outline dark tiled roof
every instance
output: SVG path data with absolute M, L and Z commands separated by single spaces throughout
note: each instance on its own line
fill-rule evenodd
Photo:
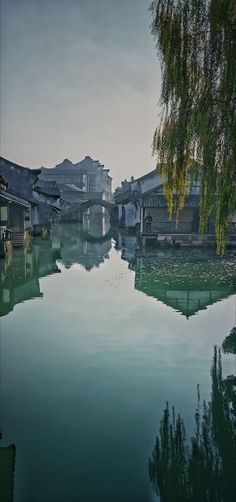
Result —
M 82 182 L 80 185 L 79 183 L 76 185 L 72 183 L 68 183 L 64 185 L 63 192 L 67 191 L 65 190 L 65 186 L 67 190 L 68 188 L 68 192 L 69 191 L 81 192 L 79 193 L 83 192 L 83 186 Z
M 20 166 L 7 160 L 0 156 L 0 173 L 7 182 L 8 184 L 8 192 L 18 197 L 33 203 L 35 202 L 34 197 L 32 191 L 33 186 L 37 181 L 38 175 L 42 170 L 34 170 Z
M 115 196 L 115 200 L 116 204 L 126 203 L 134 200 L 135 198 L 135 197 L 134 193 L 128 190 L 127 190 L 123 192 L 122 191 L 116 195 Z
M 29 201 L 23 198 L 19 197 L 14 194 L 13 194 L 8 191 L 2 190 L 0 188 L 0 198 L 2 198 L 10 202 L 13 202 L 22 206 L 29 208 Z
M 6 190 L 8 188 L 8 184 L 6 180 L 4 179 L 2 175 L 0 175 L 0 186 L 5 188 L 2 189 Z
M 1 156 L 0 157 L 0 161 L 7 165 L 12 166 L 19 169 L 20 170 L 28 170 L 35 174 L 39 174 L 41 173 L 41 169 L 31 169 L 27 167 L 22 166 L 11 161 Z
M 46 195 L 52 196 L 56 198 L 59 198 L 60 196 L 60 192 L 57 183 L 54 181 L 47 181 L 39 179 L 35 185 L 34 190 L 35 190 Z
M 104 200 L 105 199 L 93 198 L 95 199 L 90 199 L 81 201 L 80 207 L 89 207 L 93 205 L 100 205 L 104 207 L 111 208 L 115 208 L 115 204 L 111 202 Z
M 51 205 L 54 210 L 58 212 L 59 211 L 60 213 L 61 209 L 60 207 L 55 204 L 57 203 L 54 204 L 53 202 Z
M 81 174 L 91 174 L 96 173 L 99 168 L 100 171 L 100 169 L 104 172 L 106 171 L 108 174 L 109 170 L 110 169 L 105 168 L 103 164 L 102 164 L 97 160 L 92 159 L 90 156 L 86 156 L 84 159 L 74 165 L 78 168 L 78 169 Z
M 140 197 L 140 203 L 142 207 L 153 207 L 166 208 L 167 206 L 167 202 L 163 194 L 152 192 L 147 194 Z M 188 208 L 195 208 L 199 207 L 199 195 L 191 195 L 186 198 L 185 203 L 185 207 Z

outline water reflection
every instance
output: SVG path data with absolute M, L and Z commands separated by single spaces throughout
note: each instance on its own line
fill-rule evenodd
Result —
M 176 418 L 174 408 L 170 411 L 168 404 L 166 406 L 153 452 L 152 457 L 149 462 L 149 475 L 155 491 L 160 497 L 161 502 L 214 502 L 235 502 L 236 494 L 236 403 L 235 376 L 232 375 L 224 379 L 222 375 L 221 353 L 215 348 L 211 372 L 212 384 L 211 400 L 208 404 L 200 401 L 200 397 L 198 389 L 198 403 L 195 415 L 195 434 L 191 439 L 190 446 L 186 445 L 185 425 L 179 414 Z
M 129 262 L 129 268 L 135 272 L 135 289 L 161 301 L 188 318 L 197 312 L 222 299 L 236 293 L 236 281 L 235 252 L 230 252 L 222 258 L 216 257 L 214 251 L 190 249 L 186 250 L 141 251 L 138 247 L 136 235 L 119 234 L 116 238 L 116 243 L 115 247 L 121 251 L 121 258 Z M 15 305 L 31 298 L 41 297 L 39 278 L 60 272 L 60 262 L 68 269 L 74 264 L 80 264 L 88 271 L 100 266 L 105 260 L 109 259 L 109 254 L 112 244 L 109 220 L 104 228 L 104 214 L 100 213 L 100 230 L 108 231 L 103 237 L 93 236 L 85 232 L 84 227 L 77 224 L 64 224 L 53 228 L 50 238 L 46 240 L 34 239 L 30 247 L 26 250 L 16 249 L 8 259 L 0 261 L 0 315 L 6 315 L 13 309 Z M 99 213 L 95 213 L 94 220 L 86 227 L 93 232 L 93 228 L 97 228 L 96 219 Z
M 129 266 L 135 273 L 135 289 L 141 291 L 147 295 L 161 301 L 170 307 L 184 315 L 188 318 L 201 310 L 218 301 L 236 293 L 236 269 L 235 264 L 236 252 L 229 252 L 222 258 L 218 258 L 213 250 L 187 249 L 155 251 L 141 251 L 137 249 L 137 242 L 135 236 L 121 236 L 118 244 L 122 254 L 122 258 L 129 262 Z
M 222 346 L 223 352 L 226 353 L 236 354 L 236 327 L 233 327 L 229 334 L 224 340 Z
M 61 258 L 60 260 L 66 268 L 70 268 L 75 263 L 82 265 L 88 272 L 95 267 L 99 267 L 106 259 L 109 259 L 109 252 L 111 248 L 111 238 L 96 241 L 88 241 L 82 232 L 82 229 L 75 224 L 61 225 L 60 248 Z
M 91 237 L 95 239 L 101 239 L 108 235 L 111 227 L 110 221 L 110 217 L 108 209 L 101 206 L 94 205 L 89 208 L 84 214 L 83 219 L 83 231 Z
M 65 224 L 53 228 L 50 238 L 44 240 L 39 238 L 33 239 L 31 245 L 26 249 L 14 249 L 13 253 L 5 260 L 0 260 L 0 316 L 6 315 L 13 309 L 16 304 L 35 298 L 42 297 L 39 279 L 52 274 L 60 272 L 60 263 L 63 263 L 66 268 L 70 268 L 75 263 L 82 265 L 88 272 L 95 267 L 99 267 L 106 259 L 109 259 L 109 252 L 111 248 L 111 238 L 90 242 L 85 239 L 80 227 L 76 224 Z
M 17 304 L 33 298 L 41 297 L 39 278 L 60 272 L 56 262 L 57 254 L 56 250 L 52 248 L 52 244 L 50 240 L 35 239 L 33 245 L 25 249 L 15 249 L 12 255 L 9 256 L 7 260 L 0 260 L 0 316 L 8 314 L 14 307 Z
M 121 500 L 150 501 L 151 486 L 148 476 L 146 461 L 151 449 L 156 412 L 153 402 L 162 402 L 168 395 L 174 381 L 179 380 L 173 391 L 183 413 L 192 409 L 192 403 L 186 399 L 198 380 L 198 374 L 203 375 L 208 355 L 212 356 L 212 332 L 217 342 L 220 335 L 218 309 L 204 313 L 204 323 L 200 317 L 186 323 L 178 314 L 171 316 L 167 308 L 159 309 L 157 303 L 132 290 L 134 275 L 136 289 L 138 277 L 147 285 L 154 268 L 158 271 L 164 263 L 169 270 L 170 281 L 176 281 L 176 290 L 190 289 L 187 273 L 183 275 L 186 254 L 182 249 L 172 254 L 158 253 L 141 253 L 134 235 L 120 235 L 116 247 L 122 251 L 109 253 L 112 239 L 86 242 L 81 228 L 73 224 L 55 227 L 48 241 L 35 240 L 28 251 L 16 250 L 10 262 L 1 262 L 5 285 L 12 281 L 10 295 L 13 299 L 11 308 L 20 301 L 40 294 L 40 277 L 63 269 L 63 273 L 41 283 L 45 295 L 44 300 L 31 309 L 31 304 L 2 319 L 4 347 L 3 381 L 5 389 L 2 398 L 4 410 L 2 421 L 6 446 L 16 441 L 15 502 L 33 501 L 74 500 Z M 220 264 L 214 283 L 220 281 L 219 290 L 234 292 L 234 269 L 228 257 L 221 261 L 208 254 L 194 251 L 196 259 L 186 259 L 195 266 L 196 282 L 201 292 L 213 288 L 213 265 L 211 274 L 205 271 L 205 284 L 203 280 L 204 264 L 209 260 Z M 224 391 L 233 402 L 234 388 L 234 377 L 230 376 L 224 379 Z M 98 272 L 85 273 L 82 267 L 91 271 L 110 257 L 110 261 Z M 75 263 L 82 265 L 67 273 L 63 265 L 70 267 Z M 178 316 L 182 330 L 175 330 L 175 320 Z M 29 285 L 31 279 L 37 283 L 36 293 Z M 129 273 L 126 264 L 120 258 L 127 260 L 133 272 Z M 20 286 L 24 289 L 25 295 L 15 293 Z M 208 383 L 201 385 L 204 392 L 208 392 Z M 58 301 L 57 291 L 63 291 L 62 299 Z M 168 295 L 171 290 L 166 281 L 165 286 Z M 147 287 L 145 294 L 151 294 L 153 290 Z M 223 304 L 218 306 L 220 312 L 225 310 Z M 227 335 L 233 326 L 229 322 Z M 231 309 L 231 301 L 224 306 Z M 175 494 L 169 500 L 176 501 Z M 70 307 L 67 312 L 67 298 Z
M 129 263 L 129 267 L 131 268 L 135 264 L 136 256 L 138 248 L 137 242 L 137 238 L 135 234 L 130 234 L 119 232 L 117 239 L 116 246 L 117 249 L 121 250 L 121 258 Z

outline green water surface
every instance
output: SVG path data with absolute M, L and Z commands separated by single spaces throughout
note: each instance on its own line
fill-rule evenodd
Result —
M 210 399 L 210 368 L 215 344 L 219 346 L 235 324 L 236 254 L 229 250 L 223 259 L 216 258 L 214 250 L 137 250 L 136 236 L 127 236 L 114 232 L 114 239 L 86 239 L 77 225 L 64 225 L 55 229 L 49 240 L 35 239 L 28 250 L 14 250 L 13 256 L 0 262 L 1 282 L 0 304 L 1 314 L 1 414 L 2 446 L 15 444 L 14 479 L 14 502 L 150 502 L 156 500 L 148 475 L 148 459 L 151 454 L 160 419 L 167 400 L 183 415 L 189 434 L 193 431 L 197 383 L 205 400 Z M 227 375 L 235 372 L 235 355 L 223 355 L 223 370 Z

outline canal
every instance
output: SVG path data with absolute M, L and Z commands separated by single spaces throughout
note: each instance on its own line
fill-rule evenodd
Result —
M 1 279 L 1 447 L 15 444 L 15 458 L 10 483 L 14 480 L 14 502 L 122 502 L 151 502 L 157 500 L 149 478 L 148 460 L 151 455 L 166 401 L 173 405 L 184 419 L 188 436 L 193 433 L 198 383 L 203 400 L 209 401 L 211 393 L 210 369 L 215 345 L 220 346 L 235 325 L 236 279 L 236 254 L 229 250 L 222 259 L 216 257 L 213 250 L 185 249 L 152 249 L 141 252 L 137 247 L 136 237 L 106 230 L 102 239 L 92 232 L 83 231 L 75 224 L 64 224 L 54 230 L 48 239 L 35 238 L 27 250 L 15 250 L 12 256 L 0 263 Z M 235 354 L 222 354 L 223 373 L 228 376 L 235 372 Z

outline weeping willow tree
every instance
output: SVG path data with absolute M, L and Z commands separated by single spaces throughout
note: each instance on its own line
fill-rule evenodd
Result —
M 170 216 L 174 212 L 178 213 L 184 206 L 189 184 L 190 172 L 197 176 L 201 187 L 200 208 L 200 233 L 204 236 L 211 214 L 215 215 L 218 254 L 223 254 L 230 212 L 235 208 L 236 194 L 236 0 L 154 0 L 151 5 L 152 19 L 152 32 L 160 58 L 162 71 L 161 114 L 160 126 L 154 131 L 153 150 L 157 157 L 165 183 L 164 191 L 168 204 Z

